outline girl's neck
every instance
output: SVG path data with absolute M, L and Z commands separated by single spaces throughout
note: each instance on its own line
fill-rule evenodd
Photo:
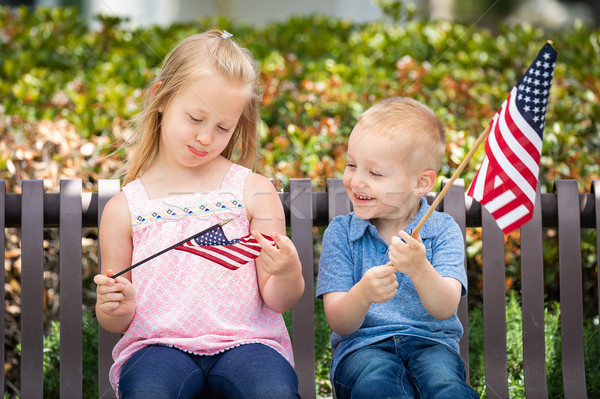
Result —
M 150 199 L 155 199 L 178 194 L 214 191 L 220 188 L 224 178 L 232 163 L 232 162 L 222 157 L 219 157 L 209 163 L 195 168 L 170 168 L 168 164 L 163 164 L 160 162 L 156 162 L 147 169 L 141 177 L 142 182 Z

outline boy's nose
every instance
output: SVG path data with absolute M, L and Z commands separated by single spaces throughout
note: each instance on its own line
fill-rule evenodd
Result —
M 360 173 L 355 173 L 351 180 L 351 186 L 354 188 L 361 188 L 365 186 L 365 181 L 362 177 Z

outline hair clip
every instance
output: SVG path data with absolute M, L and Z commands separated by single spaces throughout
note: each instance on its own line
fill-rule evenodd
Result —
M 225 39 L 230 38 L 234 35 L 233 34 L 225 30 L 224 29 L 222 35 L 221 33 L 221 38 Z

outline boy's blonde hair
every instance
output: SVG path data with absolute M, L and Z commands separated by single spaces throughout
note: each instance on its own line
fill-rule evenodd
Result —
M 399 149 L 398 156 L 403 165 L 417 173 L 429 169 L 439 172 L 446 145 L 446 137 L 442 123 L 432 110 L 416 100 L 405 97 L 394 97 L 382 101 L 372 106 L 360 116 L 357 123 L 364 129 L 377 134 L 381 134 L 392 139 Z
M 254 58 L 248 50 L 240 46 L 220 30 L 212 30 L 204 33 L 192 35 L 181 42 L 169 53 L 164 61 L 159 73 L 146 91 L 143 108 L 136 119 L 134 136 L 132 142 L 136 147 L 133 155 L 124 166 L 125 173 L 124 184 L 136 179 L 151 165 L 158 153 L 161 117 L 159 113 L 159 107 L 166 108 L 175 95 L 185 88 L 189 81 L 204 75 L 208 72 L 213 72 L 234 83 L 242 84 L 247 88 L 248 100 L 230 141 L 221 155 L 232 161 L 235 153 L 238 163 L 247 167 L 252 167 L 256 158 L 258 149 L 258 137 L 259 107 L 262 96 L 260 85 L 260 74 Z M 157 82 L 161 83 L 154 87 Z

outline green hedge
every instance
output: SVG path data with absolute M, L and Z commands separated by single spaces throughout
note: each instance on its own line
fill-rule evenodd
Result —
M 544 191 L 552 191 L 552 181 L 559 178 L 575 178 L 587 190 L 591 179 L 600 176 L 600 166 L 597 161 L 600 145 L 600 62 L 594 62 L 600 49 L 600 30 L 577 25 L 567 32 L 546 32 L 528 26 L 502 27 L 496 36 L 486 30 L 455 23 L 426 21 L 414 18 L 402 24 L 375 22 L 363 24 L 319 16 L 294 18 L 260 28 L 234 24 L 223 18 L 205 19 L 192 24 L 126 30 L 119 28 L 120 19 L 103 17 L 101 31 L 91 32 L 76 9 L 38 8 L 33 13 L 25 8 L 12 9 L 0 7 L 0 87 L 1 115 L 5 118 L 4 127 L 16 144 L 27 143 L 27 134 L 42 120 L 56 122 L 64 119 L 75 132 L 84 138 L 105 137 L 92 156 L 99 157 L 111 153 L 114 141 L 139 108 L 141 91 L 171 48 L 187 35 L 216 27 L 233 31 L 235 40 L 250 49 L 261 63 L 265 90 L 262 114 L 264 124 L 260 171 L 283 181 L 290 177 L 310 176 L 322 187 L 326 177 L 341 176 L 346 139 L 359 113 L 381 98 L 399 95 L 410 95 L 429 104 L 438 114 L 448 129 L 447 164 L 439 176 L 450 176 L 546 40 L 552 39 L 559 55 L 548 110 L 540 178 Z M 463 176 L 467 182 L 471 180 L 484 154 L 480 150 Z M 11 153 L 2 151 L 0 166 L 5 166 Z M 87 168 L 90 175 L 101 170 L 95 163 Z
M 448 130 L 448 142 L 445 163 L 439 178 L 451 175 L 547 39 L 552 40 L 559 54 L 549 103 L 540 174 L 543 192 L 551 191 L 554 179 L 578 179 L 580 191 L 589 191 L 591 180 L 600 178 L 600 44 L 600 30 L 579 25 L 568 31 L 547 32 L 525 25 L 500 27 L 497 35 L 475 26 L 421 19 L 399 8 L 395 23 L 384 22 L 358 23 L 320 16 L 296 17 L 260 28 L 240 24 L 218 17 L 187 24 L 126 30 L 119 18 L 101 17 L 101 30 L 91 32 L 78 10 L 60 8 L 12 9 L 5 7 L 0 9 L 0 165 L 9 191 L 18 191 L 21 178 L 41 178 L 56 192 L 61 177 L 82 177 L 85 190 L 96 190 L 97 179 L 109 177 L 121 166 L 126 152 L 118 149 L 129 128 L 127 122 L 136 114 L 145 87 L 170 49 L 188 35 L 211 28 L 228 29 L 240 44 L 249 48 L 261 64 L 264 90 L 261 133 L 262 145 L 258 171 L 276 180 L 276 184 L 285 186 L 289 177 L 311 177 L 317 190 L 323 190 L 326 178 L 342 176 L 347 137 L 360 113 L 376 101 L 389 96 L 406 95 L 425 102 L 434 109 Z M 548 310 L 557 296 L 556 245 L 544 240 Z M 585 232 L 582 240 L 584 280 L 593 282 L 597 272 L 595 233 Z M 470 230 L 468 236 L 470 287 L 477 287 L 480 282 L 479 232 Z M 507 277 L 518 289 L 518 233 L 507 237 Z M 329 355 L 326 327 L 321 326 L 317 361 L 322 391 L 327 392 L 326 375 Z M 484 156 L 481 148 L 461 176 L 469 184 Z M 596 292 L 591 285 L 584 287 L 584 303 L 594 303 Z M 590 306 L 585 315 L 588 323 L 597 322 L 597 307 Z M 549 369 L 550 384 L 562 381 Z M 598 375 L 588 385 L 598 393 Z M 318 325 L 325 324 L 321 310 L 317 309 Z M 518 377 L 511 380 L 511 390 L 519 388 Z M 477 363 L 477 346 L 472 351 L 472 364 Z M 473 373 L 475 386 L 481 384 L 477 373 Z M 19 278 L 8 274 L 7 283 Z M 545 234 L 551 237 L 556 233 L 549 229 Z

